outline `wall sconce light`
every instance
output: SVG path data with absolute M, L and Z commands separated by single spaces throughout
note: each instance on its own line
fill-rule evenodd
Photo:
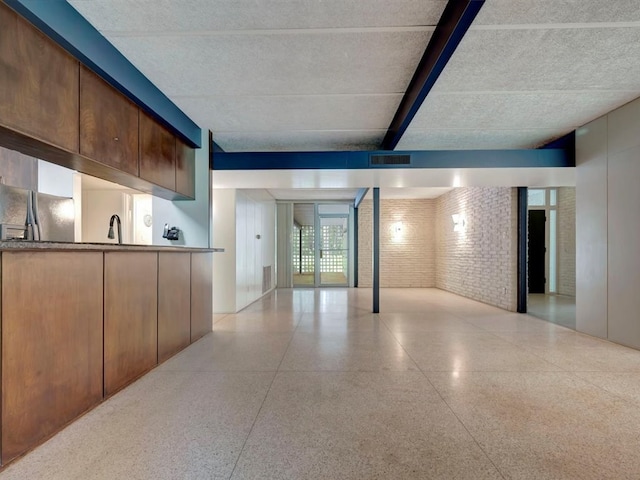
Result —
M 392 234 L 392 242 L 397 243 L 403 242 L 402 241 L 404 234 L 404 227 L 402 222 L 397 222 L 393 224 L 392 223 L 390 230 Z
M 452 218 L 454 225 L 454 232 L 461 232 L 465 230 L 466 226 L 466 219 L 464 215 L 462 214 L 454 214 L 453 213 Z

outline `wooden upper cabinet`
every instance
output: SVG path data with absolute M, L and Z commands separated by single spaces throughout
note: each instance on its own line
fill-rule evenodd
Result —
M 140 111 L 140 152 L 139 175 L 141 178 L 158 185 L 175 191 L 176 187 L 176 174 L 175 170 L 176 160 L 176 140 L 173 134 L 157 123 L 151 117 Z
M 0 125 L 22 132 L 77 154 L 79 147 L 78 125 L 79 121 L 79 62 L 3 3 L 0 1 L 0 76 L 2 88 L 0 88 Z
M 85 66 L 80 66 L 80 154 L 104 164 L 134 175 L 138 176 L 138 107 L 126 98 Z
M 195 150 L 185 144 L 180 140 L 176 138 L 176 191 L 179 193 L 191 198 L 195 198 Z

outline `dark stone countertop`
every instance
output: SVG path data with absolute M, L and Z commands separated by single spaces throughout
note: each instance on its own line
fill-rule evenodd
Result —
M 224 252 L 224 248 L 204 248 L 177 246 L 142 245 L 130 244 L 102 243 L 80 242 L 62 242 L 40 241 L 9 240 L 5 241 L 0 241 L 0 251 L 39 251 L 43 250 L 60 251 L 158 251 L 181 252 Z

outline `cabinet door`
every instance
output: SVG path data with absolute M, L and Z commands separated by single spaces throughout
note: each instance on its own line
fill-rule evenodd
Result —
M 195 150 L 185 144 L 180 140 L 176 138 L 176 191 L 190 198 L 195 198 Z
M 147 115 L 140 111 L 140 153 L 139 176 L 144 179 L 155 184 L 175 191 L 176 187 L 175 158 L 176 160 L 176 143 L 175 138 L 170 132 L 160 125 Z
M 190 254 L 178 252 L 160 252 L 158 268 L 158 362 L 162 362 L 190 344 L 190 320 L 191 316 L 190 293 Z
M 2 252 L 2 459 L 4 463 L 25 452 L 101 401 L 103 392 L 102 379 L 103 333 L 102 329 L 103 285 L 103 252 Z
M 86 67 L 82 66 L 80 70 L 80 153 L 85 156 L 97 161 L 133 175 L 138 175 L 138 108 L 131 102 Z
M 0 91 L 0 124 L 53 144 L 72 152 L 78 152 L 79 144 L 78 128 L 79 116 L 79 62 L 63 50 L 2 2 L 0 2 L 0 77 L 2 84 Z
M 104 385 L 105 395 L 112 394 L 155 366 L 157 362 L 157 282 L 158 253 L 154 252 L 105 252 L 104 293 Z
M 201 253 L 191 253 L 191 342 L 193 342 L 212 330 L 213 319 L 212 306 L 212 253 L 205 252 Z

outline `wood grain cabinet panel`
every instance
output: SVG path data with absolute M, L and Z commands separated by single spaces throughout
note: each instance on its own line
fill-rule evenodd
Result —
M 110 252 L 104 254 L 105 269 L 104 282 L 104 387 L 105 395 L 111 395 L 153 367 L 157 364 L 157 286 L 158 252 Z
M 138 176 L 138 157 L 139 153 L 138 142 L 138 107 L 131 102 L 86 67 L 82 66 L 80 70 L 80 153 L 85 156 L 104 164 L 134 175 Z
M 176 138 L 176 191 L 190 198 L 195 198 L 195 150 L 185 144 L 180 140 Z
M 82 413 L 101 401 L 103 392 L 102 381 L 103 336 L 102 325 L 103 291 L 103 252 L 2 252 L 2 461 L 5 463 L 33 447 Z
M 162 362 L 190 344 L 191 315 L 190 288 L 190 253 L 170 252 L 160 252 L 158 259 L 158 362 Z
M 140 153 L 139 174 L 141 178 L 161 186 L 175 191 L 176 187 L 176 174 L 175 170 L 176 152 L 176 139 L 170 132 L 156 122 L 150 117 L 140 111 Z
M 0 1 L 0 76 L 2 87 L 0 91 L 0 124 L 35 137 L 77 154 L 79 147 L 78 125 L 79 121 L 79 62 L 3 3 Z
M 191 343 L 203 336 L 212 331 L 213 316 L 212 307 L 212 253 L 203 252 L 199 253 L 191 253 Z

